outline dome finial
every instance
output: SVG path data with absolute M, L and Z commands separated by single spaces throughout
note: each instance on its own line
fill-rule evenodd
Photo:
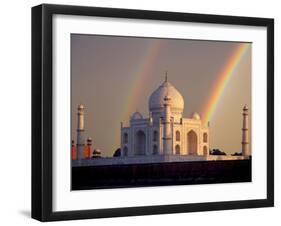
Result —
M 165 82 L 169 81 L 168 80 L 167 70 L 165 73 Z

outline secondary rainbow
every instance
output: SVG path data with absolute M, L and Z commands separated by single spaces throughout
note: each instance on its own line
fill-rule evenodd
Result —
M 219 75 L 216 84 L 212 90 L 209 99 L 208 99 L 202 114 L 203 118 L 203 122 L 206 123 L 210 121 L 218 105 L 219 101 L 223 95 L 225 89 L 231 77 L 235 74 L 235 70 L 241 61 L 241 60 L 249 48 L 250 44 L 246 43 L 241 43 L 234 51 L 227 63 Z
M 158 55 L 161 45 L 161 41 L 159 40 L 153 40 L 148 46 L 142 59 L 137 66 L 135 70 L 132 74 L 132 82 L 128 91 L 128 98 L 125 102 L 124 111 L 121 115 L 125 118 L 128 118 L 135 110 L 136 112 L 137 107 L 136 103 L 138 103 L 137 99 L 138 100 L 142 95 L 141 95 L 145 86 L 146 79 L 149 74 L 150 73 L 148 73 L 156 59 Z
M 149 75 L 149 71 L 152 67 L 156 59 L 159 54 L 161 47 L 161 40 L 152 40 L 147 46 L 143 54 L 135 68 L 135 69 L 132 73 L 132 78 L 130 82 L 129 89 L 127 93 L 129 94 L 125 100 L 124 101 L 124 107 L 123 107 L 121 112 L 120 113 L 120 119 L 128 119 L 133 112 L 136 111 L 137 107 L 138 99 L 141 98 L 143 89 L 144 89 L 147 76 Z M 119 145 L 120 139 L 119 133 L 119 129 L 117 128 L 118 133 L 115 137 L 115 143 Z

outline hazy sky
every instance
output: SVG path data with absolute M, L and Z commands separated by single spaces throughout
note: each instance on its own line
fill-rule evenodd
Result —
M 72 34 L 71 39 L 72 113 L 72 137 L 76 143 L 77 105 L 81 103 L 85 105 L 85 136 L 93 138 L 93 146 L 102 150 L 103 156 L 111 156 L 120 145 L 120 122 L 128 123 L 130 115 L 137 110 L 147 117 L 148 113 L 148 101 L 151 94 L 164 81 L 165 71 L 168 71 L 168 80 L 177 88 L 184 98 L 185 106 L 183 117 L 190 117 L 192 112 L 197 112 L 201 115 L 219 75 L 230 58 L 239 43 L 191 40 L 142 38 L 107 36 L 85 35 Z M 234 72 L 223 93 L 213 116 L 210 120 L 210 148 L 218 148 L 228 153 L 241 152 L 242 107 L 247 104 L 251 111 L 251 48 L 249 48 Z

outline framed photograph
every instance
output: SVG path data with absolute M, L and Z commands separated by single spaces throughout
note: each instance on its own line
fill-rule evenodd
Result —
M 47 221 L 126 216 L 265 207 L 274 206 L 274 19 L 170 12 L 42 4 L 32 8 L 32 217 L 41 221 Z

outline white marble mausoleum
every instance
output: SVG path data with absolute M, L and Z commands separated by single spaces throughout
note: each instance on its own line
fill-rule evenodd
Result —
M 149 99 L 149 116 L 145 117 L 139 112 L 133 113 L 130 119 L 129 126 L 124 126 L 121 122 L 121 156 L 140 156 L 163 155 L 179 155 L 202 156 L 207 156 L 209 153 L 209 131 L 208 126 L 204 125 L 198 113 L 192 113 L 190 117 L 183 117 L 184 105 L 184 100 L 180 92 L 176 89 L 174 85 L 169 82 L 166 77 L 165 81 L 152 93 Z

